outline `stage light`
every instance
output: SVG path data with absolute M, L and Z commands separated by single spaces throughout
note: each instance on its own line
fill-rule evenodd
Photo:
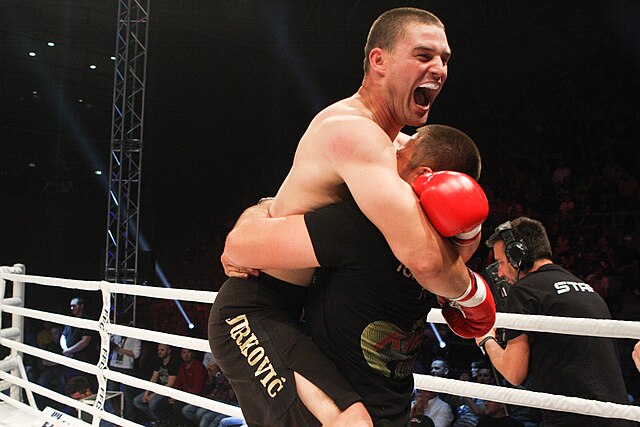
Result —
M 55 45 L 55 43 L 51 42 L 49 42 L 46 44 L 50 47 L 56 46 Z
M 97 68 L 96 65 L 92 64 L 89 66 L 90 69 L 95 70 Z
M 32 51 L 28 53 L 29 56 L 34 57 L 36 56 L 36 53 Z
M 439 343 L 439 347 L 441 348 L 445 348 L 447 344 L 442 340 L 441 336 L 433 323 L 429 323 L 430 326 L 435 336 Z

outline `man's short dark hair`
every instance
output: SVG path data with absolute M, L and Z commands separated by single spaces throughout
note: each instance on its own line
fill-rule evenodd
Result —
M 464 173 L 477 181 L 481 173 L 481 160 L 480 153 L 475 143 L 467 134 L 450 126 L 435 124 L 431 124 L 417 128 L 415 149 L 409 163 L 409 168 L 414 169 L 422 165 L 427 165 L 434 171 L 449 170 Z
M 543 259 L 552 259 L 552 249 L 544 225 L 539 221 L 526 217 L 520 217 L 510 222 L 514 241 L 519 241 L 525 245 L 532 261 Z M 496 241 L 505 241 L 501 233 L 496 232 L 487 239 L 486 243 L 488 247 L 493 247 Z
M 364 72 L 367 73 L 369 69 L 369 55 L 372 50 L 377 47 L 388 50 L 390 50 L 394 48 L 398 40 L 404 33 L 408 25 L 414 23 L 421 23 L 429 25 L 434 25 L 444 29 L 444 25 L 436 16 L 429 12 L 421 9 L 409 7 L 401 7 L 387 11 L 380 15 L 372 25 L 370 29 L 364 51 Z
M 65 386 L 65 390 L 66 394 L 70 396 L 76 393 L 84 394 L 88 388 L 90 391 L 90 385 L 88 379 L 83 376 L 77 376 L 70 379 Z

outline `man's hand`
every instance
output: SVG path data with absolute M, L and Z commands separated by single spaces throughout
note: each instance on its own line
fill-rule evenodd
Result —
M 638 370 L 640 371 L 640 341 L 638 341 L 634 347 L 634 349 L 632 353 L 632 357 Z
M 247 279 L 251 276 L 259 276 L 259 270 L 247 267 L 236 265 L 229 257 L 224 250 L 220 259 L 224 269 L 225 273 L 228 277 L 233 277 Z M 257 218 L 267 218 L 270 216 L 269 211 L 270 206 L 273 204 L 273 198 L 262 198 L 257 204 L 247 209 L 243 212 L 234 226 L 236 228 L 242 225 L 244 220 Z
M 471 280 L 468 289 L 462 296 L 452 299 L 447 299 L 442 297 L 438 297 L 438 301 L 442 307 L 442 314 L 451 330 L 459 336 L 465 338 L 472 338 L 481 337 L 487 334 L 492 328 L 495 323 L 496 317 L 496 308 L 491 291 L 484 279 L 478 274 L 469 270 Z
M 142 399 L 143 403 L 149 403 L 149 401 L 153 399 L 154 396 L 155 398 L 155 394 L 154 392 L 146 391 Z
M 258 276 L 260 271 L 255 269 L 244 267 L 236 266 L 226 255 L 224 252 L 221 257 L 221 262 L 224 268 L 225 274 L 229 277 L 234 277 L 238 278 L 247 279 L 251 276 Z

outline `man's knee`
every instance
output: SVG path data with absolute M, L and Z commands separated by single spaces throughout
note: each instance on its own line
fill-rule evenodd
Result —
M 373 426 L 373 423 L 369 413 L 362 402 L 358 402 L 353 404 L 341 412 L 340 416 L 338 418 L 338 423 L 335 425 L 337 426 L 366 427 Z

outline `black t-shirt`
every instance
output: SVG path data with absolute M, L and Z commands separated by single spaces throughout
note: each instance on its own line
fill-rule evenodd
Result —
M 81 341 L 84 336 L 89 336 L 91 339 L 88 345 L 82 350 L 73 354 L 72 358 L 92 364 L 96 364 L 99 357 L 98 347 L 99 349 L 99 334 L 95 331 L 76 327 L 68 325 L 66 325 L 63 331 L 63 334 L 66 340 L 67 347 L 69 348 Z
M 550 393 L 627 404 L 627 396 L 615 343 L 612 339 L 606 338 L 525 331 L 507 330 L 506 335 L 507 341 L 524 333 L 528 335 L 530 347 L 529 374 L 532 390 Z M 507 301 L 507 311 L 513 313 L 570 317 L 610 319 L 611 315 L 604 300 L 587 284 L 566 270 L 554 264 L 548 264 L 529 274 L 511 287 Z M 603 424 L 595 425 L 607 425 L 608 419 L 594 418 Z
M 180 364 L 180 360 L 172 355 L 168 363 L 166 365 L 163 360 L 157 357 L 156 366 L 154 370 L 158 372 L 158 379 L 157 383 L 161 385 L 166 385 L 170 376 L 177 376 L 178 374 Z
M 374 421 L 393 420 L 392 425 L 407 425 L 413 384 L 412 370 L 420 345 L 421 333 L 426 323 L 426 315 L 436 299 L 419 285 L 405 266 L 396 259 L 381 233 L 360 211 L 354 201 L 350 200 L 305 214 L 305 219 L 318 261 L 323 266 L 331 266 L 324 271 L 329 277 L 325 282 L 311 287 L 309 303 L 305 309 L 305 330 L 338 367 L 341 372 L 361 396 Z

